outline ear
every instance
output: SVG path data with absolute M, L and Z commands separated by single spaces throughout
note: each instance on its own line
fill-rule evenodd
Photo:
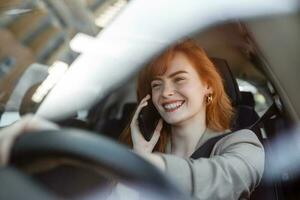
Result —
M 210 94 L 214 93 L 213 92 L 213 90 L 211 86 L 207 84 L 205 87 L 205 95 Z

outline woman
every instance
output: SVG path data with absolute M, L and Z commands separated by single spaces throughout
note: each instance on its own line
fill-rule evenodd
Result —
M 139 103 L 130 125 L 121 135 L 120 140 L 133 147 L 134 151 L 171 176 L 180 187 L 193 196 L 202 199 L 249 199 L 251 191 L 257 186 L 262 176 L 264 167 L 264 149 L 255 134 L 249 130 L 240 130 L 227 135 L 216 143 L 209 158 L 203 158 L 191 159 L 191 155 L 209 139 L 225 133 L 229 131 L 233 110 L 229 99 L 224 90 L 222 80 L 216 69 L 203 50 L 190 40 L 185 40 L 170 47 L 157 57 L 145 68 L 140 72 L 137 88 L 137 95 Z M 161 118 L 150 141 L 145 140 L 139 129 L 138 116 L 143 107 L 148 105 L 151 100 Z

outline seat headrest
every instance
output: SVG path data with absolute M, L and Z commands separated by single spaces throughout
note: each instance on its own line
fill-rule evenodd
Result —
M 242 105 L 246 105 L 251 107 L 255 107 L 255 103 L 254 96 L 251 92 L 243 91 L 241 91 L 241 103 Z
M 222 77 L 225 90 L 231 101 L 233 106 L 238 105 L 240 101 L 241 98 L 240 93 L 237 82 L 232 73 L 226 60 L 225 59 L 217 58 L 210 58 L 210 59 L 213 63 L 221 76 Z

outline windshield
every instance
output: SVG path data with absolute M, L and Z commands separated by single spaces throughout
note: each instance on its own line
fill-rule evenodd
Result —
M 1 2 L 1 16 L 0 25 L 1 43 L 0 68 L 1 88 L 0 101 L 3 125 L 7 125 L 24 113 L 34 112 L 49 119 L 53 119 L 77 115 L 78 112 L 86 110 L 98 100 L 106 95 L 108 91 L 119 86 L 127 78 L 139 69 L 148 60 L 168 45 L 180 38 L 218 23 L 239 18 L 247 18 L 273 14 L 290 12 L 297 9 L 297 1 L 290 0 L 275 4 L 271 1 L 253 1 L 242 4 L 232 1 L 224 3 L 217 1 L 208 3 L 200 1 L 192 1 L 188 4 L 181 1 L 173 1 L 170 8 L 170 1 L 161 1 L 159 8 L 156 3 L 151 1 L 141 1 L 109 0 L 105 1 L 91 0 L 58 2 L 54 1 L 30 0 L 16 1 Z

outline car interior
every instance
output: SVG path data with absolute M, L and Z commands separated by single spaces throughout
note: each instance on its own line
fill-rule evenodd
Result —
M 275 104 L 271 104 L 269 108 L 260 117 L 255 110 L 255 106 L 254 97 L 252 93 L 248 91 L 240 91 L 236 79 L 231 71 L 229 66 L 226 60 L 221 58 L 211 58 L 211 59 L 221 76 L 224 82 L 225 90 L 231 101 L 234 106 L 235 113 L 233 121 L 232 120 L 231 131 L 243 129 L 250 129 L 256 134 L 266 150 L 269 148 L 268 143 L 269 138 L 265 135 L 271 134 L 275 134 L 285 127 L 278 127 L 278 122 L 282 124 L 282 126 L 287 126 L 282 118 L 281 113 L 278 109 Z M 124 103 L 122 110 L 121 118 L 109 118 L 104 121 L 106 122 L 100 122 L 96 120 L 92 126 L 95 131 L 103 133 L 117 141 L 123 130 L 130 121 L 137 105 L 137 103 Z M 252 194 L 251 199 L 279 199 L 283 188 L 276 183 L 268 179 L 267 182 L 263 176 L 262 182 L 260 184 Z M 97 119 L 93 114 L 98 112 L 91 109 L 90 117 Z M 266 169 L 268 168 L 267 157 L 266 159 Z M 110 109 L 116 108 L 114 104 Z M 93 109 L 97 109 L 98 105 Z M 275 124 L 273 120 L 277 120 Z
M 297 54 L 300 48 L 300 40 L 296 33 L 300 33 L 299 12 L 296 13 L 270 16 L 248 20 L 233 20 L 213 25 L 187 35 L 204 48 L 222 78 L 226 92 L 230 99 L 235 112 L 231 125 L 231 131 L 246 129 L 252 130 L 264 146 L 266 153 L 264 174 L 260 184 L 252 193 L 251 199 L 258 200 L 267 199 L 288 200 L 299 199 L 300 195 L 299 188 L 300 178 L 287 168 L 281 171 L 277 177 L 270 175 L 269 172 L 276 158 L 272 144 L 274 140 L 296 126 L 298 122 L 299 101 L 297 76 L 299 60 Z M 163 195 L 162 199 L 180 199 L 181 195 L 165 177 L 143 161 L 124 150 L 118 142 L 119 136 L 129 123 L 137 105 L 135 91 L 138 70 L 120 84 L 110 90 L 95 102 L 92 107 L 78 111 L 67 118 L 55 120 L 63 129 L 66 134 L 47 132 L 37 139 L 29 135 L 17 143 L 12 152 L 11 165 L 28 175 L 39 185 L 27 181 L 19 172 L 3 169 L 0 174 L 0 179 L 4 180 L 39 199 L 74 198 L 92 199 L 96 196 L 105 199 L 112 187 L 119 181 L 124 181 L 129 185 L 144 192 L 144 184 L 149 186 L 149 200 L 154 198 L 151 194 L 159 192 Z M 99 16 L 114 5 L 118 5 L 119 13 L 129 1 L 108 0 L 104 1 L 93 0 L 79 1 L 73 5 L 68 0 L 60 6 L 53 1 L 27 0 L 22 3 L 15 1 L 7 5 L 0 2 L 0 84 L 0 116 L 1 128 L 8 126 L 25 114 L 36 112 L 55 83 L 45 91 L 39 101 L 34 100 L 34 95 L 41 89 L 51 65 L 65 66 L 57 61 L 70 65 L 83 54 L 72 47 L 71 42 L 76 35 L 82 32 L 92 38 L 105 29 Z M 31 79 L 27 83 L 19 81 L 29 68 L 34 71 Z M 9 184 L 1 184 L 0 198 L 7 191 L 13 192 Z M 81 134 L 88 134 L 88 132 L 104 138 L 100 140 L 93 137 L 85 139 Z M 132 171 L 130 162 L 135 163 L 136 171 Z M 19 192 L 16 200 L 27 194 Z M 65 137 L 73 130 L 75 136 Z M 34 185 L 34 190 L 25 186 Z M 94 152 L 100 153 L 99 158 Z M 71 10 L 64 14 L 64 10 Z M 41 189 L 40 185 L 48 190 Z M 56 138 L 51 140 L 53 134 Z M 97 87 L 91 84 L 91 88 Z
M 274 89 L 268 76 L 264 71 L 264 67 L 258 56 L 254 52 L 245 59 L 252 64 L 242 64 L 233 67 L 229 65 L 224 52 L 222 57 L 214 57 L 217 51 L 221 50 L 223 44 L 218 44 L 219 49 L 215 47 L 209 55 L 212 61 L 223 79 L 226 92 L 235 108 L 235 113 L 231 129 L 233 131 L 243 129 L 251 129 L 257 136 L 264 146 L 267 153 L 265 167 L 267 172 L 269 167 L 268 156 L 272 157 L 272 150 L 269 143 L 274 138 L 281 134 L 282 130 L 286 130 L 292 127 L 292 122 L 291 118 L 278 99 L 278 94 Z M 100 132 L 113 139 L 117 140 L 122 131 L 130 121 L 132 114 L 135 110 L 136 104 L 133 97 L 129 97 L 129 102 L 122 102 L 118 100 L 126 98 L 124 94 L 128 94 L 128 87 L 132 87 L 131 92 L 134 91 L 134 83 L 129 82 L 126 86 L 118 88 L 114 93 L 107 97 L 90 110 L 88 117 L 89 121 L 89 126 L 93 131 Z M 251 199 L 277 199 L 294 198 L 293 195 L 297 194 L 295 189 L 298 182 L 294 180 L 276 181 L 269 178 L 263 177 L 259 187 L 252 193 Z M 219 43 L 226 43 L 212 33 L 216 32 L 226 35 L 235 31 L 244 33 L 248 30 L 241 31 L 240 28 L 244 26 L 240 24 L 226 24 L 212 28 L 201 34 L 191 36 L 195 41 L 209 40 L 209 36 L 213 40 L 220 40 Z M 254 92 L 250 90 L 245 90 L 237 80 L 243 79 L 254 85 L 260 92 Z M 264 98 L 264 105 L 259 108 L 260 101 L 259 100 L 261 94 Z M 246 36 L 247 40 L 238 42 L 254 45 Z M 209 45 L 203 47 L 206 49 L 213 48 Z M 105 116 L 99 116 L 99 113 L 105 113 Z M 115 102 L 107 99 L 116 99 Z M 233 43 L 235 43 L 236 38 L 234 38 Z M 99 108 L 104 110 L 99 112 Z M 229 60 L 232 63 L 237 62 Z M 204 44 L 199 42 L 201 46 Z M 228 42 L 228 37 L 225 41 Z M 243 67 L 245 65 L 248 67 Z

